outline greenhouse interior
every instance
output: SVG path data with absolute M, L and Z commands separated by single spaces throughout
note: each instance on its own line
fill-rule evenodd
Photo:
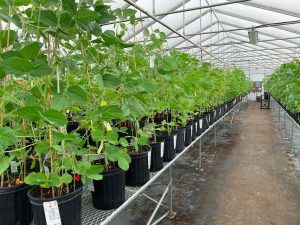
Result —
M 250 225 L 300 225 L 300 1 L 295 0 L 46 0 L 0 0 L 0 225 Z

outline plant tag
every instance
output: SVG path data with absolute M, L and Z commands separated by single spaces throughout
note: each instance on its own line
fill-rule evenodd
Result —
M 191 131 L 191 136 L 193 136 L 193 125 L 190 127 Z
M 208 120 L 210 123 L 211 118 L 210 120 L 210 113 L 208 116 Z
M 150 68 L 154 68 L 155 64 L 155 56 L 150 56 Z
M 10 161 L 11 174 L 12 173 L 18 173 L 18 169 L 16 165 L 16 162 L 14 161 Z
M 186 129 L 184 129 L 184 141 L 185 143 L 186 135 Z
M 198 129 L 197 123 L 195 127 L 196 129 L 196 133 Z
M 112 127 L 111 127 L 110 123 L 106 122 L 103 122 L 104 125 L 107 131 L 112 131 Z
M 151 167 L 151 151 L 152 150 L 148 151 L 148 169 L 152 168 Z
M 62 225 L 61 220 L 58 205 L 57 201 L 51 201 L 49 202 L 44 202 L 43 205 L 46 221 L 46 224 L 49 225 Z
M 201 129 L 202 129 L 203 119 L 201 119 L 199 120 L 200 128 Z
M 49 174 L 50 172 L 48 167 L 46 166 L 44 166 L 44 170 L 45 174 Z
M 89 183 L 91 184 L 88 185 L 88 190 L 92 192 L 95 192 L 95 189 L 93 181 Z
M 173 138 L 174 144 L 174 149 L 176 149 L 177 139 L 177 135 L 174 135 L 174 140 Z
M 164 154 L 164 150 L 165 142 L 161 142 L 161 156 L 162 158 Z

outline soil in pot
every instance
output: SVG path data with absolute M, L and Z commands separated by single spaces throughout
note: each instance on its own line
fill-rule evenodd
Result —
M 66 225 L 82 225 L 82 189 L 83 189 L 82 185 L 78 185 L 76 191 L 67 194 L 60 197 L 52 198 L 41 198 L 41 191 L 40 187 L 34 187 L 28 191 L 28 195 L 31 205 L 33 213 L 34 219 L 34 225 L 47 225 L 44 208 L 44 203 L 56 201 L 58 205 L 60 218 L 61 220 L 61 224 Z M 70 190 L 73 190 L 73 187 L 70 186 Z
M 151 152 L 151 160 L 150 171 L 153 172 L 157 171 L 163 168 L 163 158 L 165 146 L 165 142 L 163 141 L 158 141 L 160 142 L 152 143 L 150 145 L 152 149 Z
M 27 196 L 27 193 L 30 188 L 31 187 L 27 185 L 24 184 L 10 187 L 0 188 L 0 225 L 30 225 L 33 219 L 32 211 L 29 200 Z
M 135 186 L 141 186 L 145 184 L 150 178 L 151 151 L 151 147 L 149 146 L 142 146 L 144 147 L 140 148 L 138 153 L 136 153 L 131 147 L 129 150 L 129 154 L 131 158 L 131 162 L 129 168 L 126 172 L 126 185 L 134 187 Z
M 118 168 L 113 169 L 105 171 L 102 173 L 103 177 L 103 179 L 98 181 L 94 180 L 93 182 L 94 186 L 94 191 L 91 192 L 93 205 L 96 209 L 105 210 L 115 209 L 116 208 L 123 204 L 125 200 L 125 171 Z
M 161 133 L 157 136 L 157 140 L 160 141 L 165 141 L 165 146 L 163 160 L 165 162 L 169 162 L 173 160 L 175 158 L 176 154 L 177 136 L 177 134 L 168 135 L 167 133 Z

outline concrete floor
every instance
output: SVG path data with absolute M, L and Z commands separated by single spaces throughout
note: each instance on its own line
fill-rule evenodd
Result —
M 296 168 L 294 159 L 289 153 L 278 129 L 276 121 L 269 110 L 260 110 L 258 104 L 251 101 L 248 105 L 244 105 L 240 113 L 236 118 L 232 128 L 228 129 L 229 121 L 218 126 L 218 144 L 216 149 L 213 144 L 213 131 L 205 136 L 203 146 L 202 170 L 198 170 L 198 146 L 195 146 L 178 161 L 173 169 L 174 187 L 174 192 L 173 206 L 177 216 L 163 220 L 160 224 L 165 225 L 287 225 L 300 225 L 300 172 Z M 116 218 L 110 225 L 145 225 L 156 204 L 141 197 Z M 162 185 L 154 185 L 145 192 L 152 197 L 158 200 L 163 191 Z M 167 174 L 159 178 L 159 184 L 166 184 L 168 180 Z M 163 208 L 159 210 L 159 216 L 166 212 Z

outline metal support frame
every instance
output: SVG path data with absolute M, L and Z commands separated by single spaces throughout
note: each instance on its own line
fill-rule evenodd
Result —
M 289 121 L 291 122 L 291 126 L 290 143 L 289 141 L 291 151 L 295 156 L 296 154 L 296 152 L 294 150 L 294 137 L 295 139 L 294 128 L 296 127 L 300 128 L 300 125 L 289 115 L 285 109 L 281 107 L 279 103 L 272 97 L 272 100 L 274 111 L 275 114 L 275 106 L 276 104 L 278 109 L 276 110 L 278 114 L 278 127 L 280 127 L 280 118 L 281 110 L 283 111 L 285 116 L 289 118 Z M 286 120 L 284 122 L 285 129 L 286 129 Z M 286 130 L 285 131 L 285 135 L 287 134 L 287 130 Z
M 174 33 L 180 36 L 188 42 L 192 44 L 194 46 L 201 49 L 212 57 L 219 61 L 219 59 L 205 50 L 201 47 L 196 44 L 188 38 L 181 34 L 176 30 L 170 27 L 170 26 L 163 22 L 159 19 L 154 16 L 141 7 L 131 0 L 123 0 L 126 2 L 137 9 L 151 18 Z
M 166 196 L 165 197 L 166 188 L 159 201 L 157 201 L 148 196 L 142 193 L 150 186 L 164 173 L 168 170 L 170 179 L 169 184 L 169 199 L 168 203 L 169 211 L 150 225 L 155 225 L 160 221 L 167 216 L 173 217 L 176 214 L 173 210 L 173 201 L 172 203 L 173 198 L 172 187 L 173 183 L 172 170 L 173 165 L 176 161 L 199 141 L 200 141 L 200 145 L 199 154 L 200 154 L 199 161 L 201 161 L 201 142 L 204 135 L 205 135 L 214 128 L 214 126 L 220 122 L 240 105 L 242 101 L 237 104 L 228 112 L 224 116 L 218 120 L 193 141 L 190 145 L 186 146 L 184 150 L 176 155 L 174 159 L 170 162 L 166 163 L 163 168 L 159 171 L 154 173 L 153 177 L 144 185 L 141 187 L 130 196 L 120 207 L 113 211 L 106 218 L 106 219 L 101 222 L 100 225 L 105 225 L 112 221 L 118 214 L 122 211 L 132 202 L 139 196 L 145 196 L 149 199 L 157 203 L 157 207 L 163 206 L 162 204 L 163 200 Z M 199 162 L 200 167 L 202 162 Z M 98 210 L 100 214 L 102 212 Z

